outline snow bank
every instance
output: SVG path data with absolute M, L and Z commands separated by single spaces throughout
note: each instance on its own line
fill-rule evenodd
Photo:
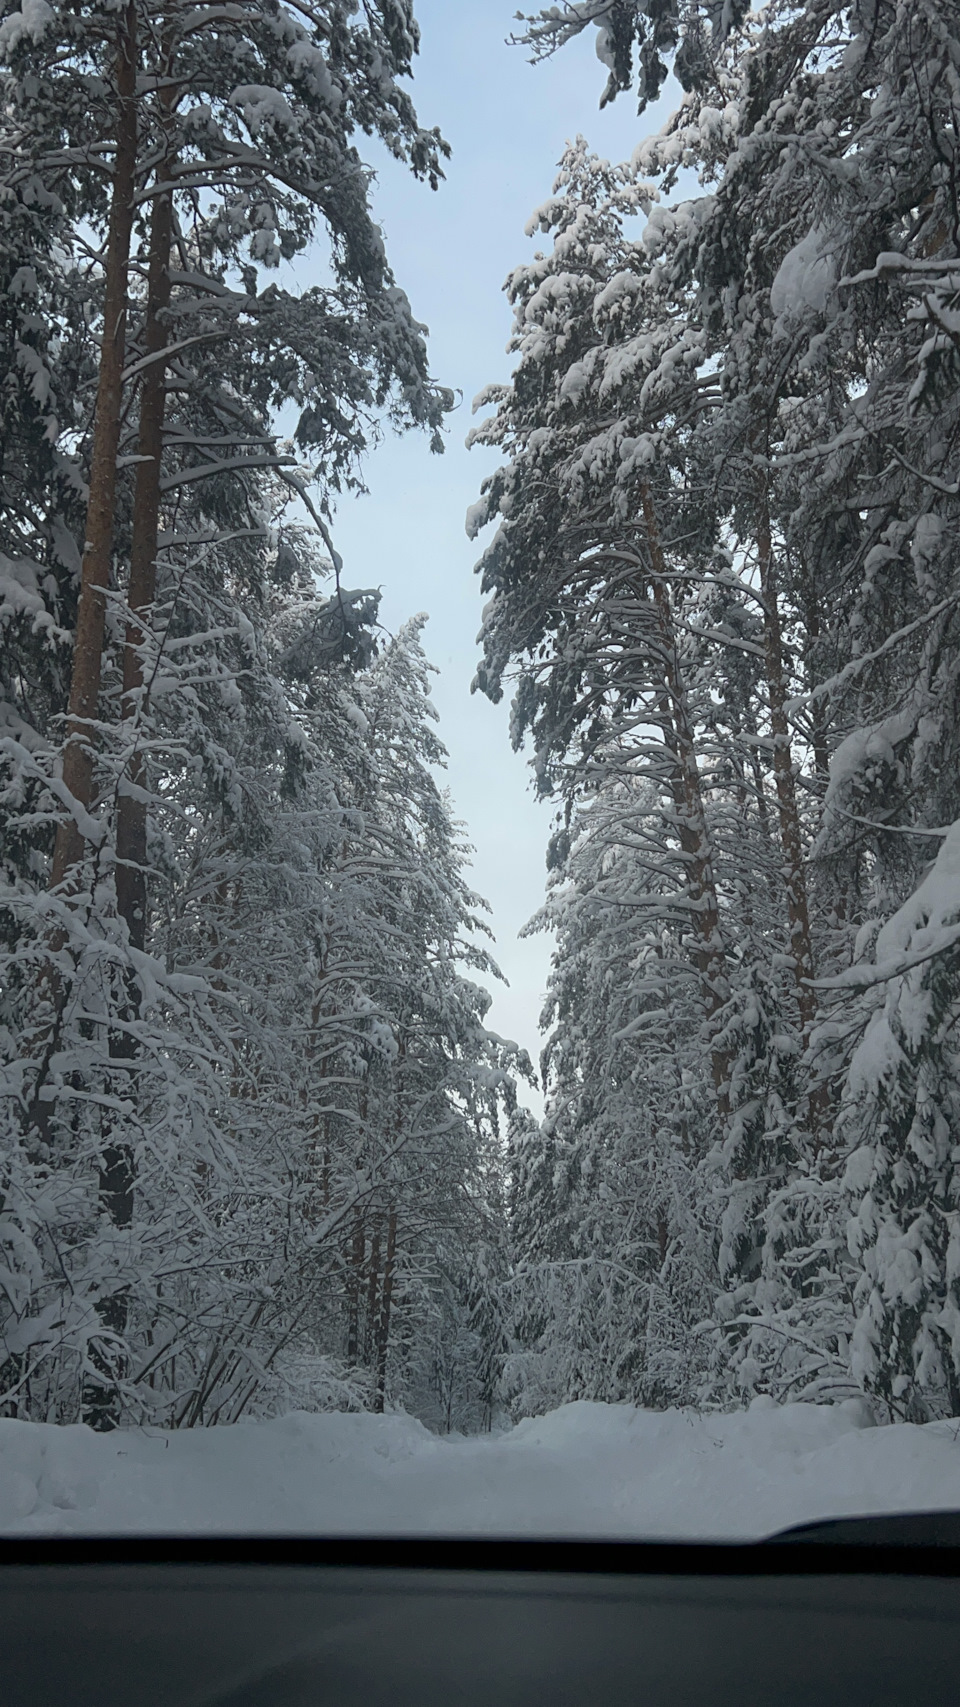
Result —
M 122 1431 L 104 1437 L 84 1428 L 0 1421 L 0 1528 L 7 1533 L 229 1532 L 400 1533 L 685 1537 L 757 1537 L 793 1523 L 833 1515 L 960 1506 L 960 1429 L 955 1422 L 870 1428 L 862 1408 L 853 1400 L 846 1407 L 765 1406 L 729 1416 L 644 1412 L 631 1407 L 576 1403 L 493 1436 L 439 1439 L 407 1415 L 292 1414 L 284 1419 L 187 1432 Z

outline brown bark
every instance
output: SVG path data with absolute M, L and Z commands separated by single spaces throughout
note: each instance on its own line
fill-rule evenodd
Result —
M 152 603 L 155 593 L 160 488 L 159 484 L 165 396 L 165 364 L 154 358 L 147 366 L 142 387 L 138 455 L 148 460 L 138 463 L 134 502 L 128 606 L 137 613 Z M 118 912 L 126 921 L 131 946 L 143 951 L 146 939 L 146 805 L 121 788 L 118 804 L 115 877 Z M 169 262 L 173 219 L 172 196 L 163 192 L 154 202 L 151 226 L 144 354 L 156 358 L 163 349 L 167 335 L 164 312 L 170 301 Z M 100 1198 L 114 1226 L 126 1226 L 132 1222 L 135 1178 L 134 1154 L 127 1143 L 113 1141 L 104 1148 L 100 1177 Z M 143 675 L 139 648 L 145 638 L 138 624 L 127 623 L 124 651 L 122 717 L 133 726 L 142 697 Z M 139 1014 L 141 992 L 132 974 L 127 981 L 127 998 L 121 1018 L 127 1024 L 110 1034 L 110 1055 L 115 1059 L 133 1060 L 138 1046 L 128 1024 Z M 126 1300 L 119 1296 L 105 1302 L 100 1314 L 119 1333 L 126 1327 Z M 126 778 L 139 789 L 145 782 L 142 750 L 136 744 Z
M 170 254 L 173 231 L 172 193 L 164 191 L 154 201 L 149 254 L 145 352 L 148 361 L 142 386 L 128 594 L 127 603 L 132 615 L 126 627 L 123 661 L 123 720 L 133 730 L 144 711 L 144 683 L 142 651 L 145 640 L 143 618 L 155 599 L 160 510 L 160 487 L 166 391 L 166 364 L 162 356 L 168 339 L 166 312 L 170 302 Z M 116 886 L 118 911 L 127 924 L 131 944 L 142 951 L 146 938 L 146 861 L 147 807 L 140 794 L 146 782 L 143 747 L 135 736 L 125 781 L 132 787 L 121 787 L 118 805 Z
M 722 1007 L 727 995 L 725 956 L 720 927 L 720 914 L 693 730 L 690 719 L 687 693 L 680 666 L 666 566 L 650 488 L 645 481 L 641 487 L 641 500 L 651 562 L 653 595 L 663 656 L 666 697 L 661 707 L 672 742 L 675 765 L 672 787 L 677 813 L 677 830 L 684 858 L 696 943 L 695 955 L 702 1000 L 709 1025 Z M 723 1049 L 711 1044 L 711 1068 L 718 1108 L 725 1117 L 729 1112 L 729 1085 L 730 1057 Z
M 138 460 L 133 512 L 128 607 L 139 616 L 155 598 L 162 445 L 165 407 L 165 363 L 161 357 L 168 337 L 165 313 L 170 301 L 170 254 L 173 224 L 172 192 L 164 189 L 154 200 L 151 221 L 144 345 L 147 362 L 142 383 L 138 443 Z M 146 804 L 121 785 L 117 812 L 115 877 L 118 913 L 126 922 L 131 946 L 142 951 L 146 943 Z M 115 1225 L 127 1225 L 133 1218 L 134 1160 L 129 1146 L 113 1143 L 105 1150 L 101 1178 L 101 1197 Z M 138 713 L 142 716 L 143 670 L 140 648 L 146 639 L 139 621 L 127 623 L 123 659 L 122 719 L 134 729 Z M 135 741 L 125 780 L 139 791 L 146 782 L 142 747 Z M 116 1058 L 132 1059 L 136 1052 L 135 1040 L 127 1029 L 116 1031 L 111 1039 L 111 1054 Z M 131 976 L 123 1019 L 129 1021 L 139 1013 L 139 989 Z M 161 166 L 160 183 L 169 182 L 170 161 Z M 172 91 L 161 98 L 167 106 L 174 98 Z
M 82 808 L 91 806 L 93 778 L 92 721 L 96 718 L 99 699 L 106 602 L 112 554 L 124 366 L 129 257 L 132 228 L 137 145 L 136 80 L 137 58 L 137 14 L 135 0 L 130 0 L 118 24 L 116 149 L 105 270 L 104 321 L 92 446 L 90 486 L 62 774 L 67 789 Z M 82 856 L 84 839 L 72 815 L 58 826 L 52 864 L 51 888 L 59 887 Z
M 145 366 L 141 391 L 137 470 L 133 510 L 128 605 L 133 618 L 127 624 L 124 643 L 122 717 L 134 732 L 145 711 L 142 651 L 145 639 L 143 618 L 154 602 L 156 591 L 163 442 L 166 400 L 166 347 L 169 339 L 168 314 L 171 298 L 170 258 L 174 232 L 174 211 L 171 181 L 177 159 L 169 155 L 160 165 L 151 219 L 144 343 Z M 133 749 L 118 804 L 116 886 L 118 911 L 127 924 L 131 944 L 141 950 L 145 947 L 147 907 L 147 807 L 140 795 L 146 781 L 143 749 L 135 733 Z M 160 96 L 164 117 L 175 107 L 179 91 L 166 64 L 167 82 Z M 166 59 L 170 59 L 168 27 Z
M 386 1374 L 396 1257 L 397 1211 L 392 1206 L 388 1214 L 386 1244 L 377 1339 L 377 1365 L 374 1409 L 380 1414 L 384 1409 L 386 1384 Z
M 62 771 L 62 780 L 76 804 L 88 810 L 93 802 L 93 724 L 98 714 L 107 594 L 112 559 L 125 354 L 129 263 L 136 183 L 137 143 L 136 77 L 138 60 L 136 0 L 129 1 L 117 25 L 115 153 L 105 263 L 103 326 L 91 456 L 90 483 Z M 122 1338 L 127 1322 L 127 1299 L 122 1289 L 97 1306 L 105 1337 L 90 1341 L 91 1373 L 83 1386 L 82 1409 L 84 1420 L 100 1430 L 115 1427 L 119 1419 L 117 1383 L 123 1372 Z M 115 1226 L 127 1227 L 133 1218 L 133 1177 L 129 1146 L 107 1142 L 100 1163 L 100 1201 Z M 84 838 L 72 814 L 58 825 L 49 883 L 54 890 L 65 884 L 83 855 Z M 128 1040 L 119 1033 L 110 1039 L 111 1055 L 129 1054 Z M 46 1137 L 47 1121 L 42 1115 L 36 1124 Z M 59 1016 L 61 997 L 55 986 L 55 1006 Z
M 668 1247 L 669 1229 L 666 1217 L 661 1214 L 657 1220 L 657 1245 L 660 1269 L 662 1270 L 665 1263 Z

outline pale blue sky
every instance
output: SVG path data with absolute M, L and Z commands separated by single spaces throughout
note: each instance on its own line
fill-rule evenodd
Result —
M 597 108 L 606 72 L 596 58 L 594 31 L 550 62 L 532 67 L 521 49 L 506 46 L 516 7 L 507 0 L 418 0 L 423 42 L 413 90 L 421 122 L 439 125 L 453 149 L 446 180 L 435 195 L 369 144 L 364 154 L 380 175 L 373 206 L 385 232 L 390 261 L 417 317 L 429 326 L 431 365 L 437 379 L 463 393 L 463 404 L 450 419 L 446 454 L 436 458 L 419 436 L 387 439 L 367 463 L 368 496 L 343 501 L 333 528 L 347 586 L 383 586 L 382 619 L 391 630 L 417 611 L 430 613 L 424 645 L 440 672 L 433 689 L 450 757 L 448 784 L 476 851 L 471 882 L 492 905 L 497 957 L 511 987 L 495 986 L 490 1025 L 539 1055 L 538 1021 L 551 950 L 545 935 L 520 941 L 518 932 L 542 902 L 551 807 L 533 800 L 526 761 L 510 750 L 506 709 L 470 692 L 482 602 L 473 568 L 479 548 L 465 536 L 464 515 L 494 459 L 489 451 L 465 449 L 472 399 L 484 385 L 509 376 L 510 310 L 501 288 L 508 272 L 534 251 L 523 230 L 531 211 L 548 197 L 564 142 L 582 132 L 597 153 L 622 160 L 667 116 L 666 104 L 639 119 L 629 94 L 601 112 Z

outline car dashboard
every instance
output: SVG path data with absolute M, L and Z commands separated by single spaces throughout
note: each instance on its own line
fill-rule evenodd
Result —
M 960 1686 L 960 1550 L 950 1543 L 952 1514 L 945 1514 L 946 1532 L 938 1540 L 928 1521 L 920 1544 L 828 1534 L 817 1527 L 764 1545 L 273 1538 L 71 1538 L 0 1542 L 0 1670 L 4 1707 L 314 1707 L 582 1707 L 632 1703 L 645 1707 L 751 1707 L 876 1707 L 956 1703 Z

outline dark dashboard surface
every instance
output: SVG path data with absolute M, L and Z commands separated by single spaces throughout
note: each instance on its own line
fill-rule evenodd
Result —
M 431 1707 L 581 1707 L 593 1703 L 736 1707 L 768 1702 L 783 1707 L 953 1706 L 960 1695 L 960 1559 L 952 1547 L 866 1547 L 820 1540 L 804 1545 L 698 1547 L 579 1543 L 144 1541 L 0 1542 L 0 1687 L 4 1707 Z

